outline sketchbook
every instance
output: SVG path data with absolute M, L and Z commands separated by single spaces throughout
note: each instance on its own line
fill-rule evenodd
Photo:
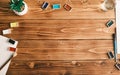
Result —
M 14 54 L 14 52 L 10 51 L 9 52 L 9 47 L 11 47 L 16 48 L 18 43 L 18 41 L 15 41 L 15 44 L 12 44 L 8 42 L 10 38 L 5 37 L 0 35 L 0 68 L 10 57 L 10 56 Z M 10 61 L 0 70 L 0 75 L 6 75 L 7 71 L 9 67 Z
M 116 0 L 116 28 L 117 40 L 117 54 L 120 54 L 120 0 Z

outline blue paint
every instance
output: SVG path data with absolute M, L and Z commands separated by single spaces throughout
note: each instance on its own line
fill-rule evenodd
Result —
M 60 4 L 53 4 L 53 9 L 60 9 Z
M 42 9 L 46 9 L 48 7 L 49 3 L 48 2 L 44 2 L 42 6 Z

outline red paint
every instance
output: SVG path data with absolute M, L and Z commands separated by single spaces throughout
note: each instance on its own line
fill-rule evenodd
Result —
M 11 47 L 10 46 L 9 51 L 15 52 L 16 50 L 16 48 Z
M 65 8 L 68 12 L 69 11 L 73 8 L 67 4 L 65 4 L 64 6 L 64 10 Z

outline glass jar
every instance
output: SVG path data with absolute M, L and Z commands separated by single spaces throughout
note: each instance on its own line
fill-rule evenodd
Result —
M 104 11 L 110 10 L 114 8 L 114 1 L 112 0 L 103 0 L 105 1 L 101 4 L 100 8 Z

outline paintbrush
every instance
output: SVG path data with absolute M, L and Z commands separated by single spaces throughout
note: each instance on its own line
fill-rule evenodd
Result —
M 116 34 L 113 34 L 113 40 L 114 52 L 114 57 L 116 63 L 117 61 L 117 41 Z

